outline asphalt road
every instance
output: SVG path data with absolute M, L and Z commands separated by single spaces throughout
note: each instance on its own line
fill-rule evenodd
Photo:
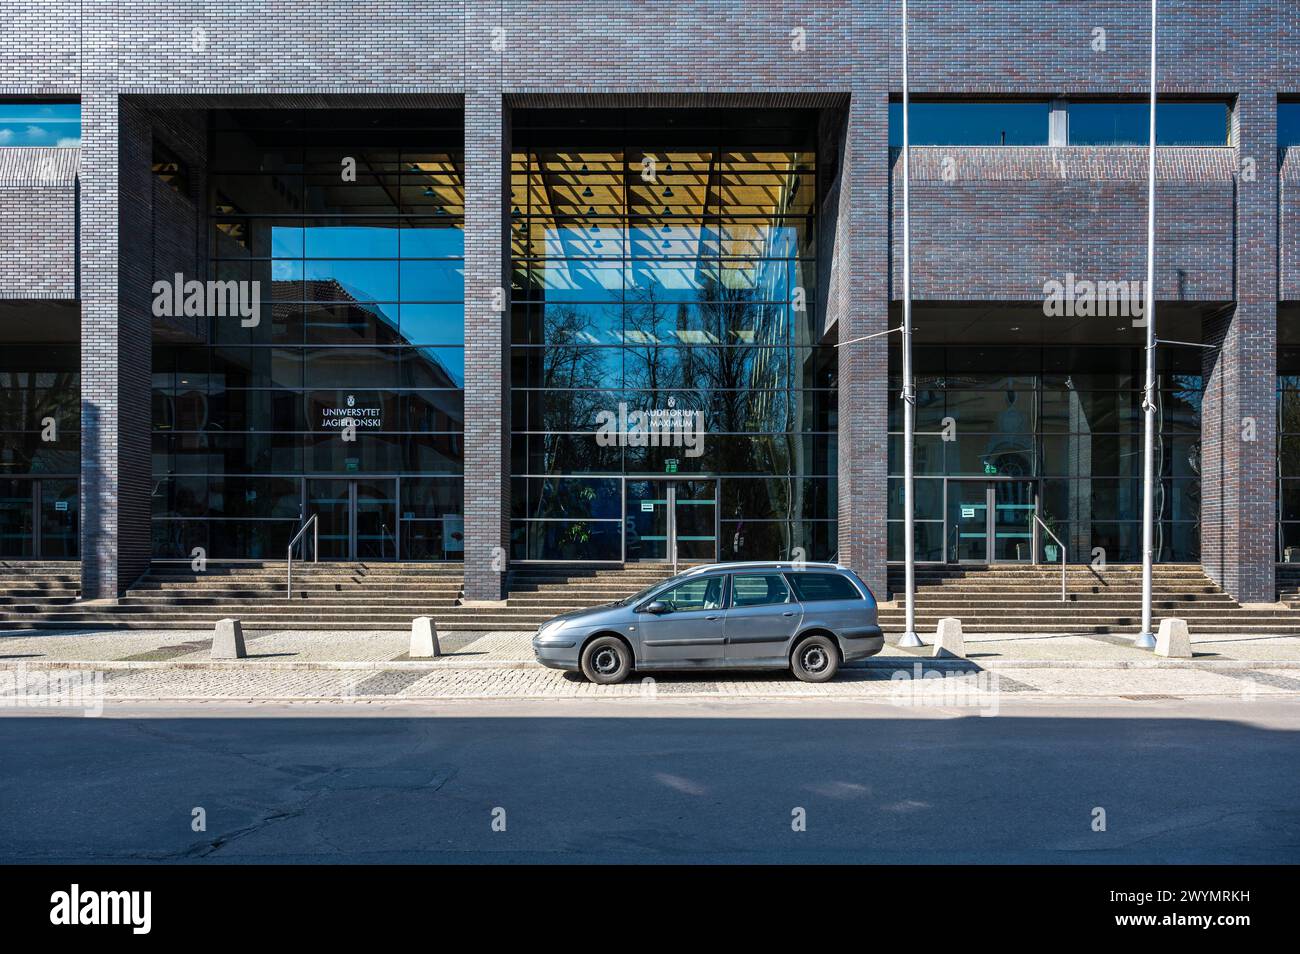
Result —
M 883 705 L 805 700 L 754 703 L 612 700 L 519 703 L 461 702 L 414 705 L 143 705 L 113 708 L 100 719 L 15 713 L 0 720 L 0 861 L 5 862 L 673 862 L 1300 862 L 1300 704 L 1295 701 L 1152 700 L 1103 704 L 1011 703 L 994 719 L 955 710 L 909 711 Z M 206 831 L 191 830 L 195 808 L 206 814 Z M 1106 831 L 1093 831 L 1097 808 L 1104 809 Z M 792 830 L 801 808 L 807 830 Z

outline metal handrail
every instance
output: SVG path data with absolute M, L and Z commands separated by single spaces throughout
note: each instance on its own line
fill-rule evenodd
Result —
M 318 514 L 313 514 L 303 525 L 291 540 L 287 549 L 286 599 L 292 599 L 292 564 L 294 547 L 309 527 L 313 529 L 313 540 L 312 563 L 318 562 Z
M 1045 533 L 1054 540 L 1060 549 L 1062 574 L 1061 581 L 1061 601 L 1066 602 L 1066 548 L 1060 539 L 1042 520 L 1035 511 L 1029 511 L 1032 517 Z M 1034 564 L 1038 562 L 1036 547 L 1034 553 Z

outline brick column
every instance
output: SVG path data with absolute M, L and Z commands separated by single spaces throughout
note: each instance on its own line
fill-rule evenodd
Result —
M 1207 574 L 1242 602 L 1271 602 L 1275 597 L 1274 573 L 1276 526 L 1276 409 L 1275 404 L 1277 321 L 1276 111 L 1272 95 L 1261 90 L 1240 95 L 1235 121 L 1238 162 L 1237 189 L 1235 306 L 1203 322 L 1203 340 L 1221 350 L 1206 352 L 1204 361 L 1205 391 L 1202 410 L 1202 562 Z M 1242 176 L 1243 159 L 1254 159 L 1254 180 Z
M 889 319 L 888 258 L 888 102 L 883 92 L 870 98 L 861 91 L 854 92 L 844 121 L 837 195 L 827 200 L 827 213 L 833 213 L 833 244 L 821 244 L 821 267 L 830 269 L 825 299 L 828 319 L 837 322 L 839 342 L 886 330 Z M 886 591 L 887 525 L 887 387 L 889 335 L 838 349 L 838 559 L 852 567 L 882 600 Z
M 148 567 L 150 551 L 150 363 L 151 331 L 147 301 L 129 310 L 125 304 L 148 274 L 137 268 L 131 275 L 118 272 L 130 257 L 119 243 L 121 214 L 137 196 L 124 187 L 136 165 L 147 162 L 148 125 L 135 109 L 121 105 L 114 87 L 115 72 L 99 59 L 89 68 L 82 100 L 81 217 L 81 536 L 82 590 L 84 598 L 115 598 Z M 108 47 L 93 45 L 92 57 L 112 58 L 111 41 Z
M 508 143 L 506 129 L 508 118 L 499 87 L 467 89 L 465 101 L 465 323 L 466 357 L 465 406 L 465 597 L 472 600 L 498 600 L 504 596 L 504 556 L 508 551 L 510 503 L 508 436 L 509 401 L 507 332 L 509 312 L 504 195 Z M 484 20 L 480 40 L 486 48 L 490 40 L 490 25 Z

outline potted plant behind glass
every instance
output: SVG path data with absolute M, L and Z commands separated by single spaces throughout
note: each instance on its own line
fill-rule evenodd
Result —
M 1058 527 L 1053 517 L 1047 513 L 1038 514 L 1045 530 L 1043 534 L 1043 549 L 1048 563 L 1056 563 L 1060 554 L 1060 548 L 1051 534 L 1059 536 Z M 1030 511 L 1031 515 L 1038 511 Z

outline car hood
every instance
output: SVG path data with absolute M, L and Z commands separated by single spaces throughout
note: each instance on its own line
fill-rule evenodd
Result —
M 634 616 L 630 606 L 622 606 L 616 603 L 612 603 L 601 606 L 573 611 L 552 618 L 543 624 L 543 628 L 553 624 L 566 625 L 574 624 L 589 625 L 596 625 L 615 622 L 624 622 Z

